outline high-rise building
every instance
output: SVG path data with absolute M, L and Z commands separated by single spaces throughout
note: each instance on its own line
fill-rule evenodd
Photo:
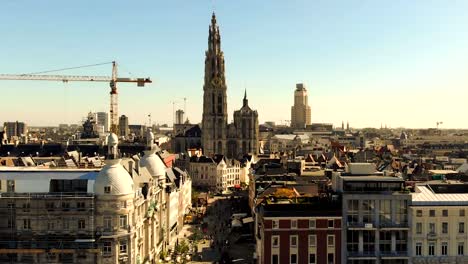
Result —
M 202 142 L 203 150 L 206 155 L 221 154 L 233 157 L 248 153 L 255 154 L 258 152 L 258 113 L 254 110 L 250 109 L 246 95 L 244 98 L 244 103 L 242 108 L 234 114 L 234 123 L 228 125 L 227 120 L 227 89 L 225 75 L 225 67 L 224 55 L 221 49 L 221 40 L 215 14 L 213 13 L 209 29 L 208 48 L 205 54 L 205 67 L 203 108 L 202 127 Z
M 128 137 L 130 133 L 129 126 L 128 117 L 124 115 L 121 115 L 119 119 L 119 135 L 124 137 Z
M 296 89 L 294 93 L 294 104 L 291 108 L 291 127 L 298 128 L 305 128 L 306 126 L 311 124 L 311 109 L 308 103 L 308 96 L 306 86 L 302 83 L 296 84 Z
M 96 115 L 96 124 L 100 126 L 103 126 L 104 130 L 104 132 L 109 132 L 109 114 L 106 112 L 97 112 Z
M 24 122 L 20 122 L 16 121 L 17 122 L 5 122 L 4 125 L 4 130 L 6 133 L 7 139 L 10 140 L 11 140 L 12 137 L 20 137 L 27 134 L 27 126 Z
M 176 114 L 176 119 L 175 124 L 183 124 L 184 122 L 184 114 L 185 114 L 183 110 L 182 109 L 178 109 L 180 110 L 177 110 L 175 114 Z

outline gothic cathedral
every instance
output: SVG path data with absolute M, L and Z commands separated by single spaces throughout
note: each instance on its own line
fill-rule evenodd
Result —
M 216 22 L 216 15 L 213 13 L 209 30 L 208 45 L 208 49 L 205 54 L 205 68 L 203 106 L 202 129 L 202 143 L 204 154 L 210 156 L 216 154 L 222 154 L 230 158 L 238 158 L 245 154 L 252 154 L 256 155 L 258 152 L 258 140 L 259 134 L 258 115 L 257 111 L 253 110 L 249 107 L 246 93 L 245 92 L 242 108 L 234 112 L 234 123 L 228 124 L 227 103 L 227 89 L 225 75 L 225 64 L 223 52 L 221 50 L 221 42 L 219 28 Z

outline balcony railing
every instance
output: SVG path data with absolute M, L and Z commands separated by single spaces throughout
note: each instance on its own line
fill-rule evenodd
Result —
M 431 239 L 431 240 L 439 238 L 438 237 L 438 236 L 436 232 L 430 232 L 428 233 L 427 234 L 427 239 Z
M 365 251 L 361 252 L 348 252 L 348 257 L 377 257 L 376 252 L 372 251 Z
M 394 222 L 382 222 L 379 224 L 380 228 L 409 228 L 409 223 L 407 222 L 396 223 Z
M 370 222 L 371 223 L 357 222 L 348 222 L 347 225 L 348 227 L 355 228 L 367 228 L 369 229 L 376 228 L 376 225 L 374 223 Z
M 392 252 L 380 252 L 380 256 L 383 257 L 407 257 L 408 255 L 408 251 L 394 251 Z

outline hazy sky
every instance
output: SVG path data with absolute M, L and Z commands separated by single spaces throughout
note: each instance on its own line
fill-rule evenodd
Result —
M 435 1 L 427 0 L 401 1 L 349 0 L 339 1 L 229 0 L 143 1 L 89 0 L 71 1 L 1 0 L 0 5 L 0 73 L 28 73 L 116 60 L 120 65 L 119 76 L 151 77 L 155 82 L 143 88 L 123 83 L 119 89 L 119 114 L 126 114 L 131 124 L 147 122 L 147 115 L 151 112 L 154 123 L 172 123 L 172 102 L 177 101 L 176 108 L 183 108 L 183 98 L 187 97 L 187 110 L 190 121 L 201 122 L 204 63 L 204 54 L 207 47 L 208 28 L 213 8 L 216 12 L 222 39 L 222 48 L 225 54 L 229 118 L 234 110 L 241 107 L 244 88 L 247 88 L 250 106 L 259 112 L 260 122 L 289 120 L 295 84 L 304 81 L 308 87 L 313 122 L 325 122 L 340 125 L 342 120 L 349 120 L 351 127 L 380 127 L 381 123 L 394 127 L 435 127 L 436 121 L 443 121 L 446 128 L 468 128 L 468 1 Z M 32 125 L 51 125 L 81 121 L 88 111 L 109 111 L 109 88 L 107 83 L 71 83 L 27 81 L 0 81 L 0 122 L 22 120 Z M 64 71 L 56 74 L 111 75 L 111 65 L 79 70 Z

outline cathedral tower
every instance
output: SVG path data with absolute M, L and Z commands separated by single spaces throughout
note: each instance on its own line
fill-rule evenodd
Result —
M 221 40 L 215 14 L 213 13 L 209 28 L 208 49 L 205 54 L 205 73 L 203 91 L 204 89 L 203 104 L 202 129 L 202 144 L 205 155 L 220 154 L 224 154 L 226 150 L 227 124 L 227 89 L 225 77 L 224 60 L 224 56 L 221 50 Z

